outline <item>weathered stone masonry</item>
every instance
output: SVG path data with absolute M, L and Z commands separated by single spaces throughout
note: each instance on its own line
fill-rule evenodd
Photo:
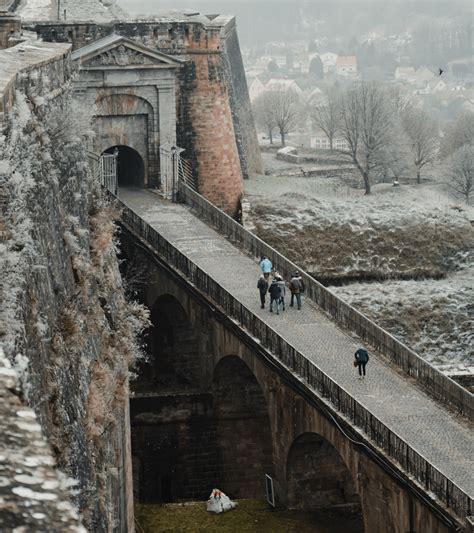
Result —
M 128 408 L 128 366 L 133 348 L 128 342 L 132 337 L 128 322 L 133 313 L 125 302 L 112 240 L 114 212 L 100 200 L 100 193 L 88 175 L 83 143 L 70 120 L 68 88 L 71 74 L 70 45 L 25 42 L 1 52 L 2 69 L 0 80 L 2 131 L 5 136 L 0 191 L 2 210 L 0 222 L 2 246 L 0 287 L 2 306 L 0 341 L 11 361 L 22 368 L 22 384 L 28 404 L 34 409 L 59 467 L 78 482 L 78 493 L 75 499 L 88 531 L 106 531 L 114 528 L 131 531 L 133 527 L 133 509 Z M 36 522 L 45 530 L 56 529 L 57 515 L 51 515 L 53 522 Z M 25 525 L 22 514 L 11 515 L 9 525 Z M 15 504 L 20 508 L 26 499 L 24 491 L 17 495 Z M 0 515 L 0 529 L 5 530 L 1 521 L 5 515 Z
M 140 42 L 145 46 L 187 61 L 179 76 L 180 81 L 177 114 L 177 144 L 186 149 L 182 156 L 189 160 L 195 170 L 200 191 L 218 206 L 233 214 L 237 213 L 242 192 L 241 177 L 262 171 L 262 162 L 257 148 L 256 135 L 239 47 L 234 17 L 217 16 L 211 19 L 204 16 L 190 17 L 178 15 L 155 21 L 116 22 L 108 24 L 78 23 L 39 23 L 28 26 L 38 32 L 42 38 L 49 41 L 72 42 L 75 49 L 114 33 Z

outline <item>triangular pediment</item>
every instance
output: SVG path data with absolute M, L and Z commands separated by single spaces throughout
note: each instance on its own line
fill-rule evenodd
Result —
M 79 60 L 82 68 L 117 68 L 138 67 L 142 66 L 147 67 L 175 68 L 180 67 L 184 61 L 160 52 L 154 50 L 125 37 L 113 34 L 76 50 L 72 55 L 72 60 Z

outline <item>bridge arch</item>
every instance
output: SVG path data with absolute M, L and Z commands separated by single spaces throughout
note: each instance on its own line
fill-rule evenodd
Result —
M 262 498 L 264 494 L 264 474 L 273 474 L 273 453 L 270 420 L 268 406 L 261 388 L 255 376 L 245 362 L 237 356 L 229 355 L 221 359 L 215 367 L 212 383 L 216 424 L 217 447 L 219 451 L 222 476 L 222 488 L 235 498 L 250 497 Z
M 162 391 L 176 389 L 182 390 L 199 389 L 199 363 L 196 332 L 186 312 L 178 300 L 170 294 L 163 294 L 157 298 L 150 308 L 150 317 L 151 325 L 144 335 L 147 360 L 140 365 L 137 372 L 138 376 L 132 385 L 135 391 L 148 392 Z
M 315 432 L 307 432 L 298 436 L 292 443 L 287 456 L 287 508 L 309 511 L 335 511 L 352 515 L 355 521 L 351 529 L 355 533 L 364 531 L 361 500 L 356 488 L 351 472 L 334 446 L 325 438 Z

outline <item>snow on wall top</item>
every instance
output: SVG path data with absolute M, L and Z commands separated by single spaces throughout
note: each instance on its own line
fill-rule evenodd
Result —
M 15 78 L 17 74 L 35 67 L 38 67 L 67 54 L 72 46 L 68 43 L 49 43 L 33 40 L 29 40 L 12 47 L 4 50 L 0 50 L 0 63 L 2 67 L 0 70 L 0 113 L 4 111 L 4 103 L 3 101 L 5 93 Z
M 76 483 L 54 468 L 55 462 L 34 412 L 25 406 L 21 400 L 17 388 L 17 375 L 0 348 L 0 424 L 0 498 L 3 510 L 0 514 L 0 531 L 20 531 L 24 528 L 33 531 L 57 531 L 87 533 L 80 523 L 78 515 L 70 501 L 69 488 Z
M 115 20 L 119 18 L 127 18 L 127 13 L 115 5 L 105 5 L 101 0 L 82 0 L 79 2 L 76 0 L 61 0 L 59 6 L 59 13 L 61 20 L 64 20 L 64 13 L 66 13 L 66 20 L 92 20 L 96 22 L 105 22 Z M 58 5 L 56 0 L 26 0 L 16 12 L 25 20 L 45 21 L 58 20 Z

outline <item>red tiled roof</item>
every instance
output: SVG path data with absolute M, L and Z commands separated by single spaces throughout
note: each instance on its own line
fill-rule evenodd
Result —
M 357 64 L 357 60 L 355 56 L 338 56 L 337 61 L 336 59 L 337 65 L 338 66 L 356 66 Z

